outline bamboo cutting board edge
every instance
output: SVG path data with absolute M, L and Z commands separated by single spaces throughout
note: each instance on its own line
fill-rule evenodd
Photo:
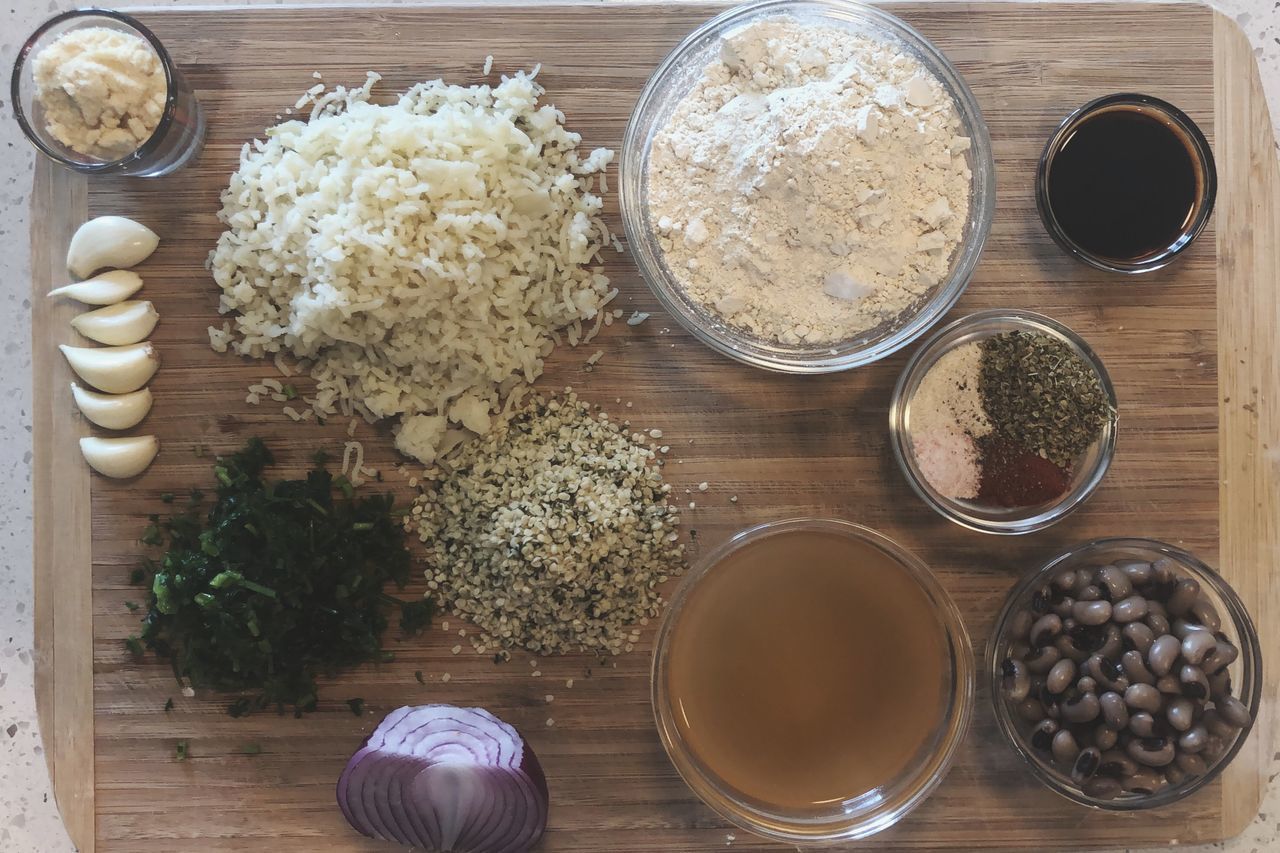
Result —
M 1274 627 L 1280 590 L 1268 589 L 1266 570 L 1280 559 L 1276 458 L 1280 445 L 1280 413 L 1270 390 L 1280 385 L 1276 372 L 1280 308 L 1275 287 L 1256 286 L 1276 281 L 1275 253 L 1280 231 L 1271 124 L 1249 44 L 1234 22 L 1215 12 L 1215 109 L 1220 196 L 1248 200 L 1218 210 L 1220 373 L 1221 564 L 1252 567 L 1250 598 L 1263 604 L 1256 616 L 1268 655 L 1280 649 Z M 72 339 L 65 322 L 75 309 L 47 301 L 43 294 L 61 278 L 63 250 L 73 228 L 86 214 L 85 180 L 38 162 L 33 204 L 33 321 L 35 390 L 34 446 L 37 702 L 55 794 L 74 841 L 82 852 L 94 849 L 92 650 L 92 604 L 89 594 L 89 477 L 74 442 L 81 430 L 66 389 L 70 374 L 52 344 Z M 1221 826 L 1223 838 L 1238 834 L 1256 814 L 1272 749 L 1276 712 L 1271 702 L 1227 779 L 1231 793 Z M 1269 672 L 1265 695 L 1275 697 L 1276 677 Z

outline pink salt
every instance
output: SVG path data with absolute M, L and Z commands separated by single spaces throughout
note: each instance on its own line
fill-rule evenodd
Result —
M 917 466 L 924 478 L 937 492 L 951 499 L 970 499 L 978 495 L 980 479 L 979 454 L 975 442 L 964 433 L 948 429 L 930 429 L 913 437 L 912 444 Z

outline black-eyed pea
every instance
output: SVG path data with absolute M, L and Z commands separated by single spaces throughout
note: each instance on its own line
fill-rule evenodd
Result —
M 1127 753 L 1135 762 L 1151 767 L 1164 767 L 1173 762 L 1176 754 L 1175 746 L 1169 739 L 1162 737 L 1145 737 L 1130 741 L 1126 748 Z
M 1179 752 L 1175 759 L 1176 766 L 1183 771 L 1189 776 L 1193 777 L 1202 776 L 1207 773 L 1208 767 L 1203 758 L 1198 755 L 1191 753 Z
M 1155 640 L 1155 635 L 1151 628 L 1143 622 L 1130 622 L 1123 627 L 1122 634 L 1125 641 L 1131 648 L 1145 655 Z
M 1109 691 L 1099 695 L 1099 702 L 1102 715 L 1106 725 L 1118 731 L 1125 728 L 1129 725 L 1130 714 L 1129 709 L 1121 695 L 1117 692 Z
M 1203 700 L 1210 695 L 1210 684 L 1203 671 L 1198 667 L 1185 663 L 1179 670 L 1179 680 L 1182 686 L 1182 694 L 1194 700 Z
M 1029 638 L 1032 646 L 1038 648 L 1051 643 L 1062 632 L 1062 622 L 1061 617 L 1054 613 L 1049 613 L 1041 617 L 1035 622 L 1030 630 Z
M 1139 738 L 1146 738 L 1155 736 L 1155 722 L 1152 714 L 1145 711 L 1140 711 L 1131 714 L 1129 719 L 1128 730 Z
M 1215 707 L 1225 722 L 1237 728 L 1243 728 L 1249 726 L 1252 721 L 1252 717 L 1247 707 L 1239 700 L 1231 696 L 1226 696 L 1215 703 Z
M 1154 640 L 1146 654 L 1146 661 L 1151 672 L 1158 677 L 1168 675 L 1172 670 L 1180 653 L 1182 644 L 1177 637 L 1170 635 L 1164 635 Z
M 1163 698 L 1157 689 L 1152 684 L 1138 683 L 1130 686 L 1124 693 L 1124 702 L 1131 710 L 1146 711 L 1154 714 L 1160 710 L 1163 703 Z
M 1209 733 L 1203 724 L 1197 723 L 1180 735 L 1177 741 L 1177 747 L 1182 753 L 1194 754 L 1202 752 L 1208 744 Z
M 1128 578 L 1133 586 L 1142 586 L 1149 582 L 1152 576 L 1152 563 L 1135 560 L 1129 561 L 1117 561 L 1116 565 Z
M 1195 722 L 1195 706 L 1190 699 L 1180 697 L 1171 701 L 1165 708 L 1165 716 L 1171 726 L 1180 733 L 1189 731 Z
M 1080 752 L 1080 748 L 1073 734 L 1069 731 L 1064 729 L 1057 732 L 1054 736 L 1051 743 L 1051 753 L 1055 762 L 1065 767 L 1073 763 Z
M 1172 593 L 1165 604 L 1167 612 L 1172 616 L 1182 616 L 1191 609 L 1200 593 L 1200 584 L 1193 578 L 1188 577 L 1178 581 Z
M 1194 665 L 1199 665 L 1211 651 L 1216 650 L 1217 640 L 1211 632 L 1202 629 L 1200 630 L 1189 630 L 1180 642 L 1180 652 L 1183 659 L 1188 663 Z
M 1081 782 L 1094 776 L 1101 763 L 1101 751 L 1094 747 L 1090 747 L 1080 751 L 1071 767 L 1071 776 L 1076 782 Z
M 1139 595 L 1132 595 L 1112 603 L 1112 617 L 1115 622 L 1123 624 L 1132 623 L 1142 619 L 1148 615 L 1149 605 L 1147 599 Z
M 1212 631 L 1218 631 L 1221 627 L 1221 620 L 1216 608 L 1206 596 L 1200 595 L 1190 609 L 1190 613 L 1198 623 L 1205 626 Z
M 1033 728 L 1030 738 L 1030 744 L 1036 749 L 1046 753 L 1050 750 L 1054 738 L 1061 728 L 1056 721 L 1049 719 L 1044 719 Z
M 1156 684 L 1156 689 L 1162 694 L 1168 696 L 1180 695 L 1182 692 L 1182 684 L 1176 676 L 1170 675 L 1166 675 L 1157 679 Z
M 1131 685 L 1141 684 L 1154 685 L 1156 680 L 1154 676 L 1145 665 L 1142 654 L 1134 650 L 1123 653 L 1121 660 L 1121 665 L 1126 676 L 1130 679 Z
M 1081 789 L 1085 795 L 1098 800 L 1110 800 L 1115 798 L 1123 792 L 1120 780 L 1109 776 L 1095 775 L 1084 782 Z
M 1077 668 L 1075 662 L 1069 659 L 1063 659 L 1053 666 L 1046 677 L 1045 684 L 1048 691 L 1053 694 L 1060 694 L 1066 691 L 1076 676 Z
M 1096 599 L 1092 600 L 1077 600 L 1072 609 L 1072 616 L 1079 624 L 1091 626 L 1099 626 L 1108 622 L 1112 617 L 1113 608 L 1111 603 L 1104 600 Z
M 1048 672 L 1063 656 L 1052 644 L 1038 649 L 1029 656 L 1025 661 L 1027 669 L 1030 673 L 1042 675 Z

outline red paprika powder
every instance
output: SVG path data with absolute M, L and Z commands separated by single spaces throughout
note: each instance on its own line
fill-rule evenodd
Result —
M 978 503 L 1007 508 L 1027 507 L 1049 502 L 1063 495 L 1068 489 L 1070 482 L 1069 472 L 1031 450 L 995 436 L 987 436 L 980 442 L 981 468 Z

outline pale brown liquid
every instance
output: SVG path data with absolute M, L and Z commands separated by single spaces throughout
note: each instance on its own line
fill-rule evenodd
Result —
M 931 740 L 942 719 L 951 674 L 945 632 L 926 593 L 896 561 L 872 546 L 831 533 L 795 531 L 771 536 L 744 547 L 710 570 L 693 591 L 671 634 L 668 683 L 678 731 L 698 760 L 739 793 L 773 806 L 802 810 L 849 800 L 880 787 L 905 768 Z

